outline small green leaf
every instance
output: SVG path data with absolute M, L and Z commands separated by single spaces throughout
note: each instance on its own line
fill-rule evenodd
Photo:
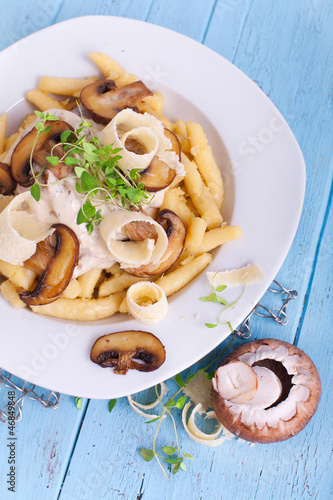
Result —
M 179 471 L 180 467 L 180 463 L 176 464 L 173 468 L 172 473 L 175 474 Z
M 184 457 L 190 460 L 195 460 L 193 456 L 191 454 L 183 452 Z
M 176 403 L 176 407 L 179 409 L 182 409 L 184 406 L 186 402 L 187 398 L 186 396 L 182 396 L 179 398 L 178 399 Z
M 36 116 L 43 120 L 45 117 L 43 112 L 35 110 L 34 113 Z
M 71 166 L 76 165 L 81 162 L 80 161 L 80 160 L 76 158 L 70 157 L 66 157 L 64 160 L 64 162 L 66 166 Z
M 228 307 L 232 306 L 231 305 L 227 300 L 223 299 L 224 298 L 217 297 L 217 301 L 222 304 Z
M 85 168 L 76 166 L 74 169 L 74 171 L 77 177 L 80 178 L 81 178 L 82 174 L 87 170 Z M 81 191 L 82 193 L 82 190 Z
M 54 115 L 50 115 L 47 113 L 46 112 L 46 116 L 45 118 L 49 121 L 58 121 L 59 119 L 60 118 Z
M 154 418 L 150 420 L 145 422 L 147 424 L 152 423 L 158 420 L 160 420 L 161 417 L 157 417 L 155 418 Z
M 217 292 L 221 292 L 224 291 L 227 287 L 226 285 L 221 285 L 215 288 L 216 293 Z
M 78 180 L 76 183 L 76 190 L 78 193 L 82 193 L 83 192 L 79 182 Z
M 72 133 L 72 131 L 70 130 L 65 130 L 61 133 L 60 137 L 60 141 L 63 143 L 65 143 L 69 137 Z
M 163 458 L 163 460 L 167 463 L 172 465 L 181 463 L 182 461 L 182 459 L 181 458 L 177 459 L 167 458 Z
M 87 202 L 83 205 L 82 210 L 87 219 L 89 220 L 95 216 L 96 210 L 95 208 L 89 200 L 87 200 Z
M 218 324 L 205 323 L 205 327 L 206 326 L 209 328 L 215 328 Z
M 94 225 L 90 222 L 86 224 L 86 228 L 89 235 L 91 235 L 93 231 L 94 227 Z
M 82 406 L 82 401 L 81 397 L 76 397 L 75 400 L 75 404 L 78 409 L 81 410 Z
M 167 408 L 168 407 L 174 407 L 176 406 L 176 402 L 173 400 L 172 400 L 166 403 Z
M 81 176 L 81 186 L 83 191 L 87 193 L 88 192 L 92 190 L 97 188 L 98 186 L 97 182 L 95 180 L 88 172 L 84 171 Z
M 164 453 L 170 456 L 174 454 L 176 451 L 176 449 L 174 447 L 170 446 L 164 446 L 161 448 Z
M 180 374 L 177 374 L 175 378 L 177 383 L 180 387 L 185 387 L 185 384 Z
M 209 373 L 204 373 L 204 375 L 208 380 L 212 380 L 215 374 L 215 372 L 211 372 Z
M 82 208 L 81 208 L 78 213 L 77 217 L 77 221 L 76 221 L 78 225 L 82 224 L 83 223 L 89 222 L 87 218 L 84 214 L 82 210 Z
M 226 324 L 228 324 L 229 328 L 232 334 L 234 331 L 234 329 L 231 324 L 229 320 Z
M 47 156 L 46 159 L 50 164 L 54 166 L 58 165 L 59 161 L 59 157 L 57 156 Z
M 184 471 L 186 472 L 187 470 L 186 466 L 184 462 L 181 462 L 180 464 L 180 468 Z
M 50 131 L 51 130 L 51 126 L 50 125 L 48 126 L 42 130 L 38 131 L 41 133 L 46 133 Z M 36 125 L 38 125 L 37 123 Z
M 38 202 L 40 198 L 40 187 L 39 185 L 35 183 L 30 188 L 30 192 L 33 198 Z
M 215 292 L 212 292 L 209 296 L 201 297 L 200 300 L 206 302 L 214 301 L 215 303 L 216 299 L 216 295 Z
M 110 399 L 108 406 L 109 412 L 113 412 L 112 411 L 116 404 L 117 400 L 118 399 L 112 399 L 111 401 Z
M 45 129 L 44 123 L 41 120 L 39 123 L 38 121 L 35 125 L 35 127 L 39 133 L 42 133 Z
M 154 454 L 153 450 L 149 449 L 140 449 L 139 452 L 141 456 L 144 460 L 148 462 L 152 460 L 153 459 L 155 454 Z

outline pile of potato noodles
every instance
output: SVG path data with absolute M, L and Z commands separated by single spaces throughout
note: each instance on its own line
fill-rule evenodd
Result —
M 179 120 L 173 123 L 164 114 L 164 98 L 160 92 L 154 91 L 152 96 L 148 96 L 138 103 L 139 111 L 149 113 L 160 120 L 164 126 L 176 134 L 181 146 L 181 161 L 185 169 L 185 176 L 181 177 L 177 175 L 165 193 L 164 200 L 160 209 L 172 210 L 180 217 L 186 229 L 186 238 L 182 254 L 175 264 L 163 275 L 151 279 L 164 290 L 166 298 L 184 287 L 208 266 L 212 260 L 211 250 L 227 242 L 241 237 L 241 228 L 237 226 L 229 226 L 223 221 L 221 212 L 224 196 L 224 188 L 221 173 L 216 163 L 201 124 Z M 108 317 L 118 312 L 128 312 L 126 296 L 127 289 L 133 284 L 144 279 L 129 274 L 116 263 L 110 269 L 93 269 L 76 278 L 72 279 L 60 298 L 50 304 L 30 307 L 34 312 L 64 319 L 79 321 L 92 321 Z M 97 80 L 97 76 L 81 79 L 61 78 L 42 76 L 38 88 L 27 92 L 26 99 L 38 109 L 44 111 L 51 109 L 71 110 L 82 89 Z M 35 285 L 37 276 L 34 272 L 19 265 L 14 265 L 0 260 L 0 275 L 4 278 L 0 286 L 0 290 L 4 298 L 16 308 L 26 307 L 15 290 L 19 287 L 30 291 Z M 119 88 L 140 79 L 136 76 L 128 73 L 115 61 L 104 53 L 92 53 L 88 55 L 107 79 L 113 79 Z M 6 139 L 7 117 L 6 113 L 0 116 L 0 162 L 10 162 L 11 154 L 16 141 L 21 134 L 32 126 L 36 118 L 33 113 L 25 117 L 18 131 Z M 0 212 L 7 205 L 0 194 Z M 58 100 L 50 95 L 64 96 Z

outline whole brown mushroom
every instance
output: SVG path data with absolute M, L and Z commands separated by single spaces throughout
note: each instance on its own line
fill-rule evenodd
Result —
M 217 370 L 213 379 L 212 402 L 217 417 L 228 430 L 240 438 L 257 443 L 267 443 L 285 440 L 297 434 L 305 427 L 316 411 L 321 393 L 321 386 L 319 374 L 311 359 L 301 350 L 295 346 L 279 340 L 268 339 L 254 341 L 244 344 L 233 351 L 225 358 Z

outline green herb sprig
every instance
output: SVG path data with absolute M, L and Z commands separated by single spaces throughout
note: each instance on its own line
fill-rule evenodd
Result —
M 216 323 L 204 323 L 209 328 L 216 328 L 219 324 L 228 325 L 232 334 L 234 329 L 230 322 L 231 321 L 221 322 L 221 319 L 225 312 L 231 309 L 234 309 L 244 295 L 246 288 L 246 284 L 241 294 L 237 300 L 232 303 L 230 303 L 224 298 L 217 295 L 217 293 L 223 292 L 227 287 L 226 285 L 221 285 L 214 288 L 214 281 L 215 275 L 212 282 L 212 292 L 207 296 L 201 297 L 200 300 L 204 302 L 208 302 L 219 303 L 226 307 L 223 310 L 219 315 Z
M 115 148 L 111 145 L 102 146 L 99 139 L 91 133 L 87 134 L 93 125 L 82 118 L 81 122 L 77 126 L 74 131 L 66 130 L 61 133 L 59 143 L 53 146 L 50 156 L 46 157 L 47 161 L 55 166 L 62 162 L 68 166 L 73 166 L 76 182 L 76 191 L 83 197 L 82 205 L 77 216 L 77 224 L 86 224 L 87 232 L 91 234 L 95 226 L 99 225 L 102 219 L 102 206 L 112 204 L 122 209 L 138 208 L 140 204 L 150 202 L 151 196 L 140 179 L 140 169 L 133 169 L 127 172 L 121 168 L 118 162 L 122 158 L 119 154 L 123 148 Z M 33 170 L 33 154 L 39 135 L 50 130 L 50 126 L 45 127 L 45 121 L 50 120 L 55 120 L 59 118 L 41 112 L 35 111 L 40 120 L 35 126 L 38 131 L 32 150 L 30 160 L 31 169 L 35 182 L 30 190 L 33 197 L 39 202 L 40 196 L 40 186 L 45 186 L 38 180 L 46 165 L 36 175 Z M 61 144 L 64 153 L 62 157 L 53 154 L 54 149 Z

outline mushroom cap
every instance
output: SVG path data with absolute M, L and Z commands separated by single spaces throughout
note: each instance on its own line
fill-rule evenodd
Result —
M 246 363 L 250 366 L 266 366 L 282 378 L 281 382 L 287 389 L 283 395 L 272 405 L 265 409 L 248 409 L 245 404 L 235 404 L 223 398 L 216 388 L 216 384 L 213 383 L 212 402 L 217 417 L 226 428 L 236 436 L 251 442 L 264 443 L 283 441 L 297 434 L 305 427 L 316 411 L 321 393 L 321 384 L 319 374 L 312 360 L 299 348 L 283 341 L 272 339 L 262 339 L 246 343 L 233 350 L 222 362 L 219 366 L 223 366 L 233 361 L 238 360 Z M 268 416 L 274 414 L 274 418 L 286 408 L 291 391 L 298 388 L 306 389 L 308 396 L 296 402 L 294 413 L 287 415 L 284 420 L 282 415 L 274 424 Z M 254 412 L 261 417 L 256 420 Z

